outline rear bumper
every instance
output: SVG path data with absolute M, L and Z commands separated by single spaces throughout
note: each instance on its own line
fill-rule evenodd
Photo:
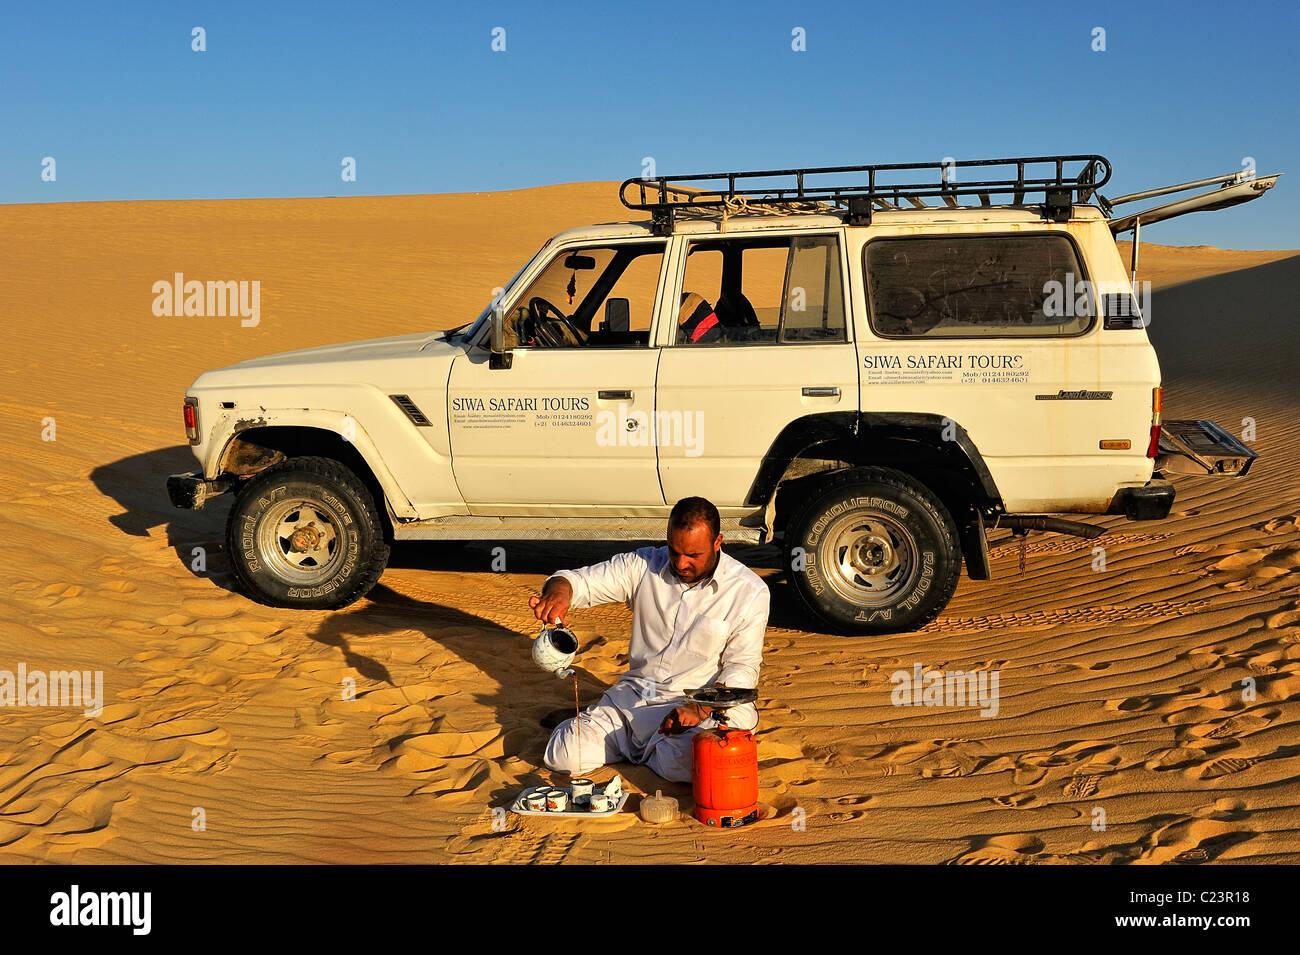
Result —
M 1123 515 L 1130 520 L 1137 521 L 1165 519 L 1170 513 L 1175 496 L 1175 490 L 1171 481 L 1155 480 L 1142 487 L 1121 488 L 1111 502 L 1107 515 Z
M 225 493 L 233 487 L 234 479 L 206 480 L 201 471 L 169 475 L 166 484 L 167 492 L 173 506 L 184 509 L 202 509 L 208 499 Z

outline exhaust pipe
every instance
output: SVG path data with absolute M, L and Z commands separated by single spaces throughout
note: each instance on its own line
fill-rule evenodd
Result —
M 994 527 L 1003 527 L 1020 531 L 1028 531 L 1033 530 L 1057 533 L 1089 539 L 1093 539 L 1105 533 L 1107 529 L 1099 525 L 1043 516 L 1000 516 L 995 522 Z

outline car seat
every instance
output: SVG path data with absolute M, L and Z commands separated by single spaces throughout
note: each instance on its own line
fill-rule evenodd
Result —
M 705 343 L 720 340 L 722 336 L 722 328 L 715 310 L 698 292 L 682 292 L 678 318 L 678 344 Z
M 741 291 L 741 275 L 743 249 L 737 246 L 724 248 L 721 288 L 717 305 L 718 320 L 727 328 L 758 328 L 760 324 L 753 306 Z

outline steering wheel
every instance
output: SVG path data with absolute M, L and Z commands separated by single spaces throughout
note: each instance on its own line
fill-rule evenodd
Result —
M 577 326 L 554 305 L 540 296 L 533 296 L 528 303 L 529 314 L 536 322 L 539 328 L 544 327 L 542 323 L 554 321 L 559 323 L 574 339 L 579 346 L 585 345 L 587 337 Z M 562 347 L 568 343 L 561 341 L 553 343 Z M 547 318 L 548 313 L 554 314 L 554 319 Z

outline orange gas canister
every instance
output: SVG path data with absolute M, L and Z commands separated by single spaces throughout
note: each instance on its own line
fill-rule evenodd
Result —
M 692 776 L 695 818 L 709 827 L 732 829 L 758 820 L 758 778 L 757 743 L 751 731 L 728 727 L 724 707 L 752 701 L 757 695 L 754 690 L 740 691 L 746 699 L 731 699 L 738 691 L 721 688 L 708 688 L 689 692 L 687 698 L 713 709 L 713 715 L 719 724 L 716 728 L 700 731 L 695 735 L 692 745 Z

